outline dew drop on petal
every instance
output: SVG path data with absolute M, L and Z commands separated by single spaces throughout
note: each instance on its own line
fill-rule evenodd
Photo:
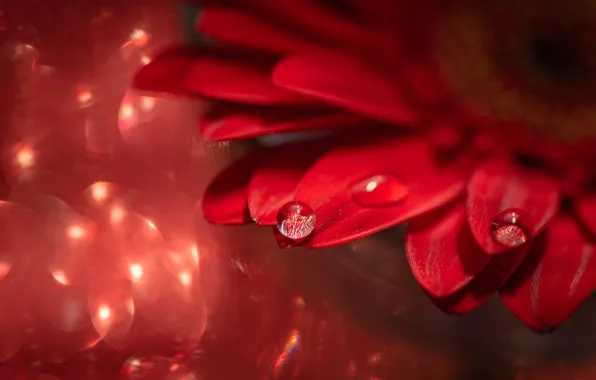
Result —
M 280 233 L 285 237 L 294 240 L 300 240 L 309 236 L 314 230 L 316 222 L 316 216 L 312 208 L 303 202 L 294 201 L 286 204 L 279 210 L 277 217 L 277 227 Z
M 530 238 L 530 233 L 531 229 L 529 223 L 530 217 L 523 210 L 515 209 L 507 209 L 497 215 L 492 224 L 492 237 L 494 241 L 508 248 L 515 248 L 527 243 Z
M 382 206 L 389 204 L 402 202 L 408 196 L 409 188 L 401 177 L 394 175 L 374 175 L 354 184 L 351 189 L 351 195 L 354 202 L 366 207 Z

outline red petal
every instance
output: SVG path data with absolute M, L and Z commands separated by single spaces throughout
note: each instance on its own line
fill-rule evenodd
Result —
M 273 72 L 273 80 L 277 85 L 338 106 L 347 108 L 357 113 L 383 121 L 401 125 L 405 124 L 410 125 L 416 122 L 419 117 L 410 103 L 405 100 L 402 92 L 394 86 L 391 78 L 380 74 L 379 70 L 353 58 L 330 52 L 309 52 L 292 55 L 278 63 Z
M 250 106 L 246 106 L 234 104 L 227 104 L 215 108 L 202 119 L 200 125 L 201 134 L 204 139 L 210 141 L 228 140 L 261 136 L 270 134 L 297 131 L 305 131 L 319 129 L 326 130 L 338 128 L 348 128 L 362 125 L 363 119 L 353 114 L 336 112 L 328 110 L 307 109 L 293 108 L 294 109 Z
M 219 41 L 256 49 L 275 52 L 286 52 L 304 48 L 308 45 L 295 37 L 282 31 L 271 24 L 263 22 L 247 12 L 232 8 L 217 6 L 211 6 L 204 9 L 199 20 L 199 31 Z
M 465 175 L 456 168 L 437 162 L 428 143 L 422 139 L 398 137 L 388 137 L 378 136 L 373 142 L 362 141 L 336 149 L 321 158 L 304 176 L 296 192 L 296 200 L 302 201 L 311 206 L 316 213 L 317 223 L 315 234 L 306 244 L 313 247 L 321 247 L 341 244 L 366 236 L 407 221 L 416 216 L 436 208 L 450 201 L 463 190 Z M 377 176 L 386 176 L 389 186 L 396 191 L 387 191 L 387 186 L 379 186 L 378 191 L 369 188 L 370 193 L 364 192 L 363 182 Z M 357 191 L 359 195 L 365 195 L 366 206 L 361 205 L 363 201 L 355 202 L 352 190 Z
M 306 170 L 314 163 L 316 159 L 328 149 L 330 145 L 329 140 L 294 144 L 288 144 L 277 148 L 271 151 L 270 159 L 264 160 L 262 164 L 252 177 L 248 189 L 248 203 L 251 216 L 259 225 L 275 225 L 278 211 L 285 204 L 293 200 L 295 191 Z
M 501 297 L 507 308 L 528 326 L 539 330 L 557 327 L 567 319 L 572 313 L 596 288 L 596 246 L 594 242 L 587 240 L 577 223 L 569 216 L 561 215 L 554 222 L 540 237 L 544 239 L 532 249 L 527 259 L 501 292 Z
M 134 77 L 133 82 L 134 87 L 140 90 L 145 91 L 180 94 L 189 94 L 190 92 L 186 85 L 186 78 L 196 54 L 181 48 L 177 48 L 161 53 L 145 66 L 141 67 Z
M 589 193 L 581 196 L 575 203 L 575 209 L 578 215 L 585 226 L 594 234 L 596 234 L 596 193 Z
M 459 292 L 449 297 L 432 299 L 434 303 L 445 312 L 453 314 L 464 314 L 470 312 L 481 305 L 493 296 L 507 281 L 513 274 L 523 260 L 529 247 L 525 245 L 521 247 L 493 257 L 487 266 L 473 279 L 471 283 Z
M 493 222 L 502 212 L 513 209 L 519 209 L 524 211 L 530 219 L 525 221 L 525 227 L 532 236 L 537 235 L 556 214 L 560 206 L 561 194 L 560 188 L 556 180 L 545 173 L 520 167 L 508 161 L 493 159 L 493 160 L 480 164 L 475 170 L 468 184 L 468 199 L 467 204 L 468 218 L 473 234 L 486 253 L 498 253 L 509 249 L 493 240 L 492 231 Z
M 412 60 L 403 63 L 401 70 L 400 77 L 403 82 L 411 90 L 412 95 L 416 97 L 422 105 L 434 107 L 445 102 L 449 94 L 444 82 L 440 76 L 440 70 L 428 62 L 420 62 L 416 60 Z
M 408 225 L 406 237 L 406 254 L 413 273 L 417 280 L 426 291 L 437 297 L 445 297 L 454 293 L 466 285 L 488 264 L 492 256 L 485 254 L 478 245 L 471 233 L 466 218 L 465 202 L 460 202 L 446 210 L 440 210 L 431 215 L 421 217 L 414 220 Z
M 264 151 L 255 151 L 236 161 L 229 167 L 220 173 L 212 182 L 207 189 L 202 201 L 202 205 L 205 218 L 212 223 L 223 224 L 241 224 L 251 221 L 247 204 L 248 196 L 248 185 L 251 177 L 257 169 L 262 161 L 264 155 Z
M 252 54 L 240 51 L 235 54 L 225 54 L 220 52 L 206 53 L 198 57 L 194 61 L 187 78 L 187 85 L 189 89 L 207 97 L 233 102 L 264 105 L 304 104 L 311 100 L 273 85 L 269 75 L 272 61 L 266 57 L 256 57 Z

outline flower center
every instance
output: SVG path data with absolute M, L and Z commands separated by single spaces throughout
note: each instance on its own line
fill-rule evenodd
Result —
M 503 0 L 497 2 L 456 0 L 454 6 L 450 8 L 438 31 L 436 54 L 446 81 L 456 96 L 476 110 L 507 122 L 521 122 L 533 133 L 567 141 L 575 141 L 596 137 L 596 50 L 592 49 L 596 41 L 596 2 L 577 0 L 571 7 L 562 2 L 548 1 L 544 2 Z

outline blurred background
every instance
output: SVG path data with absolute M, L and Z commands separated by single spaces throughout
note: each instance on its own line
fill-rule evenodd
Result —
M 270 230 L 252 227 L 216 227 L 205 223 L 197 204 L 207 184 L 218 171 L 256 143 L 202 143 L 196 132 L 201 105 L 189 99 L 158 98 L 129 89 L 132 74 L 159 50 L 177 43 L 201 44 L 193 29 L 198 8 L 170 0 L 99 0 L 91 2 L 72 0 L 4 0 L 0 5 L 0 141 L 1 145 L 0 264 L 0 379 L 137 379 L 198 380 L 263 379 L 460 380 L 483 379 L 591 379 L 596 377 L 596 303 L 588 301 L 561 329 L 540 335 L 526 329 L 495 300 L 466 316 L 447 316 L 434 307 L 411 275 L 402 250 L 402 227 L 337 248 L 321 250 L 278 249 Z

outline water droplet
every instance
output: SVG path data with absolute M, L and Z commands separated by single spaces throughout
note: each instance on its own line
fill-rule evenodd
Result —
M 277 227 L 280 233 L 287 238 L 294 240 L 300 240 L 309 236 L 314 230 L 316 222 L 316 217 L 314 212 L 310 206 L 302 202 L 295 201 L 285 204 L 279 211 L 277 217 Z
M 352 199 L 357 203 L 365 207 L 380 206 L 403 201 L 408 195 L 409 189 L 402 178 L 394 175 L 375 175 L 359 182 L 354 185 L 351 190 Z
M 529 216 L 522 210 L 516 209 L 508 209 L 497 215 L 492 224 L 492 238 L 498 243 L 506 247 L 511 248 L 519 247 L 524 244 L 529 240 L 530 236 Z

